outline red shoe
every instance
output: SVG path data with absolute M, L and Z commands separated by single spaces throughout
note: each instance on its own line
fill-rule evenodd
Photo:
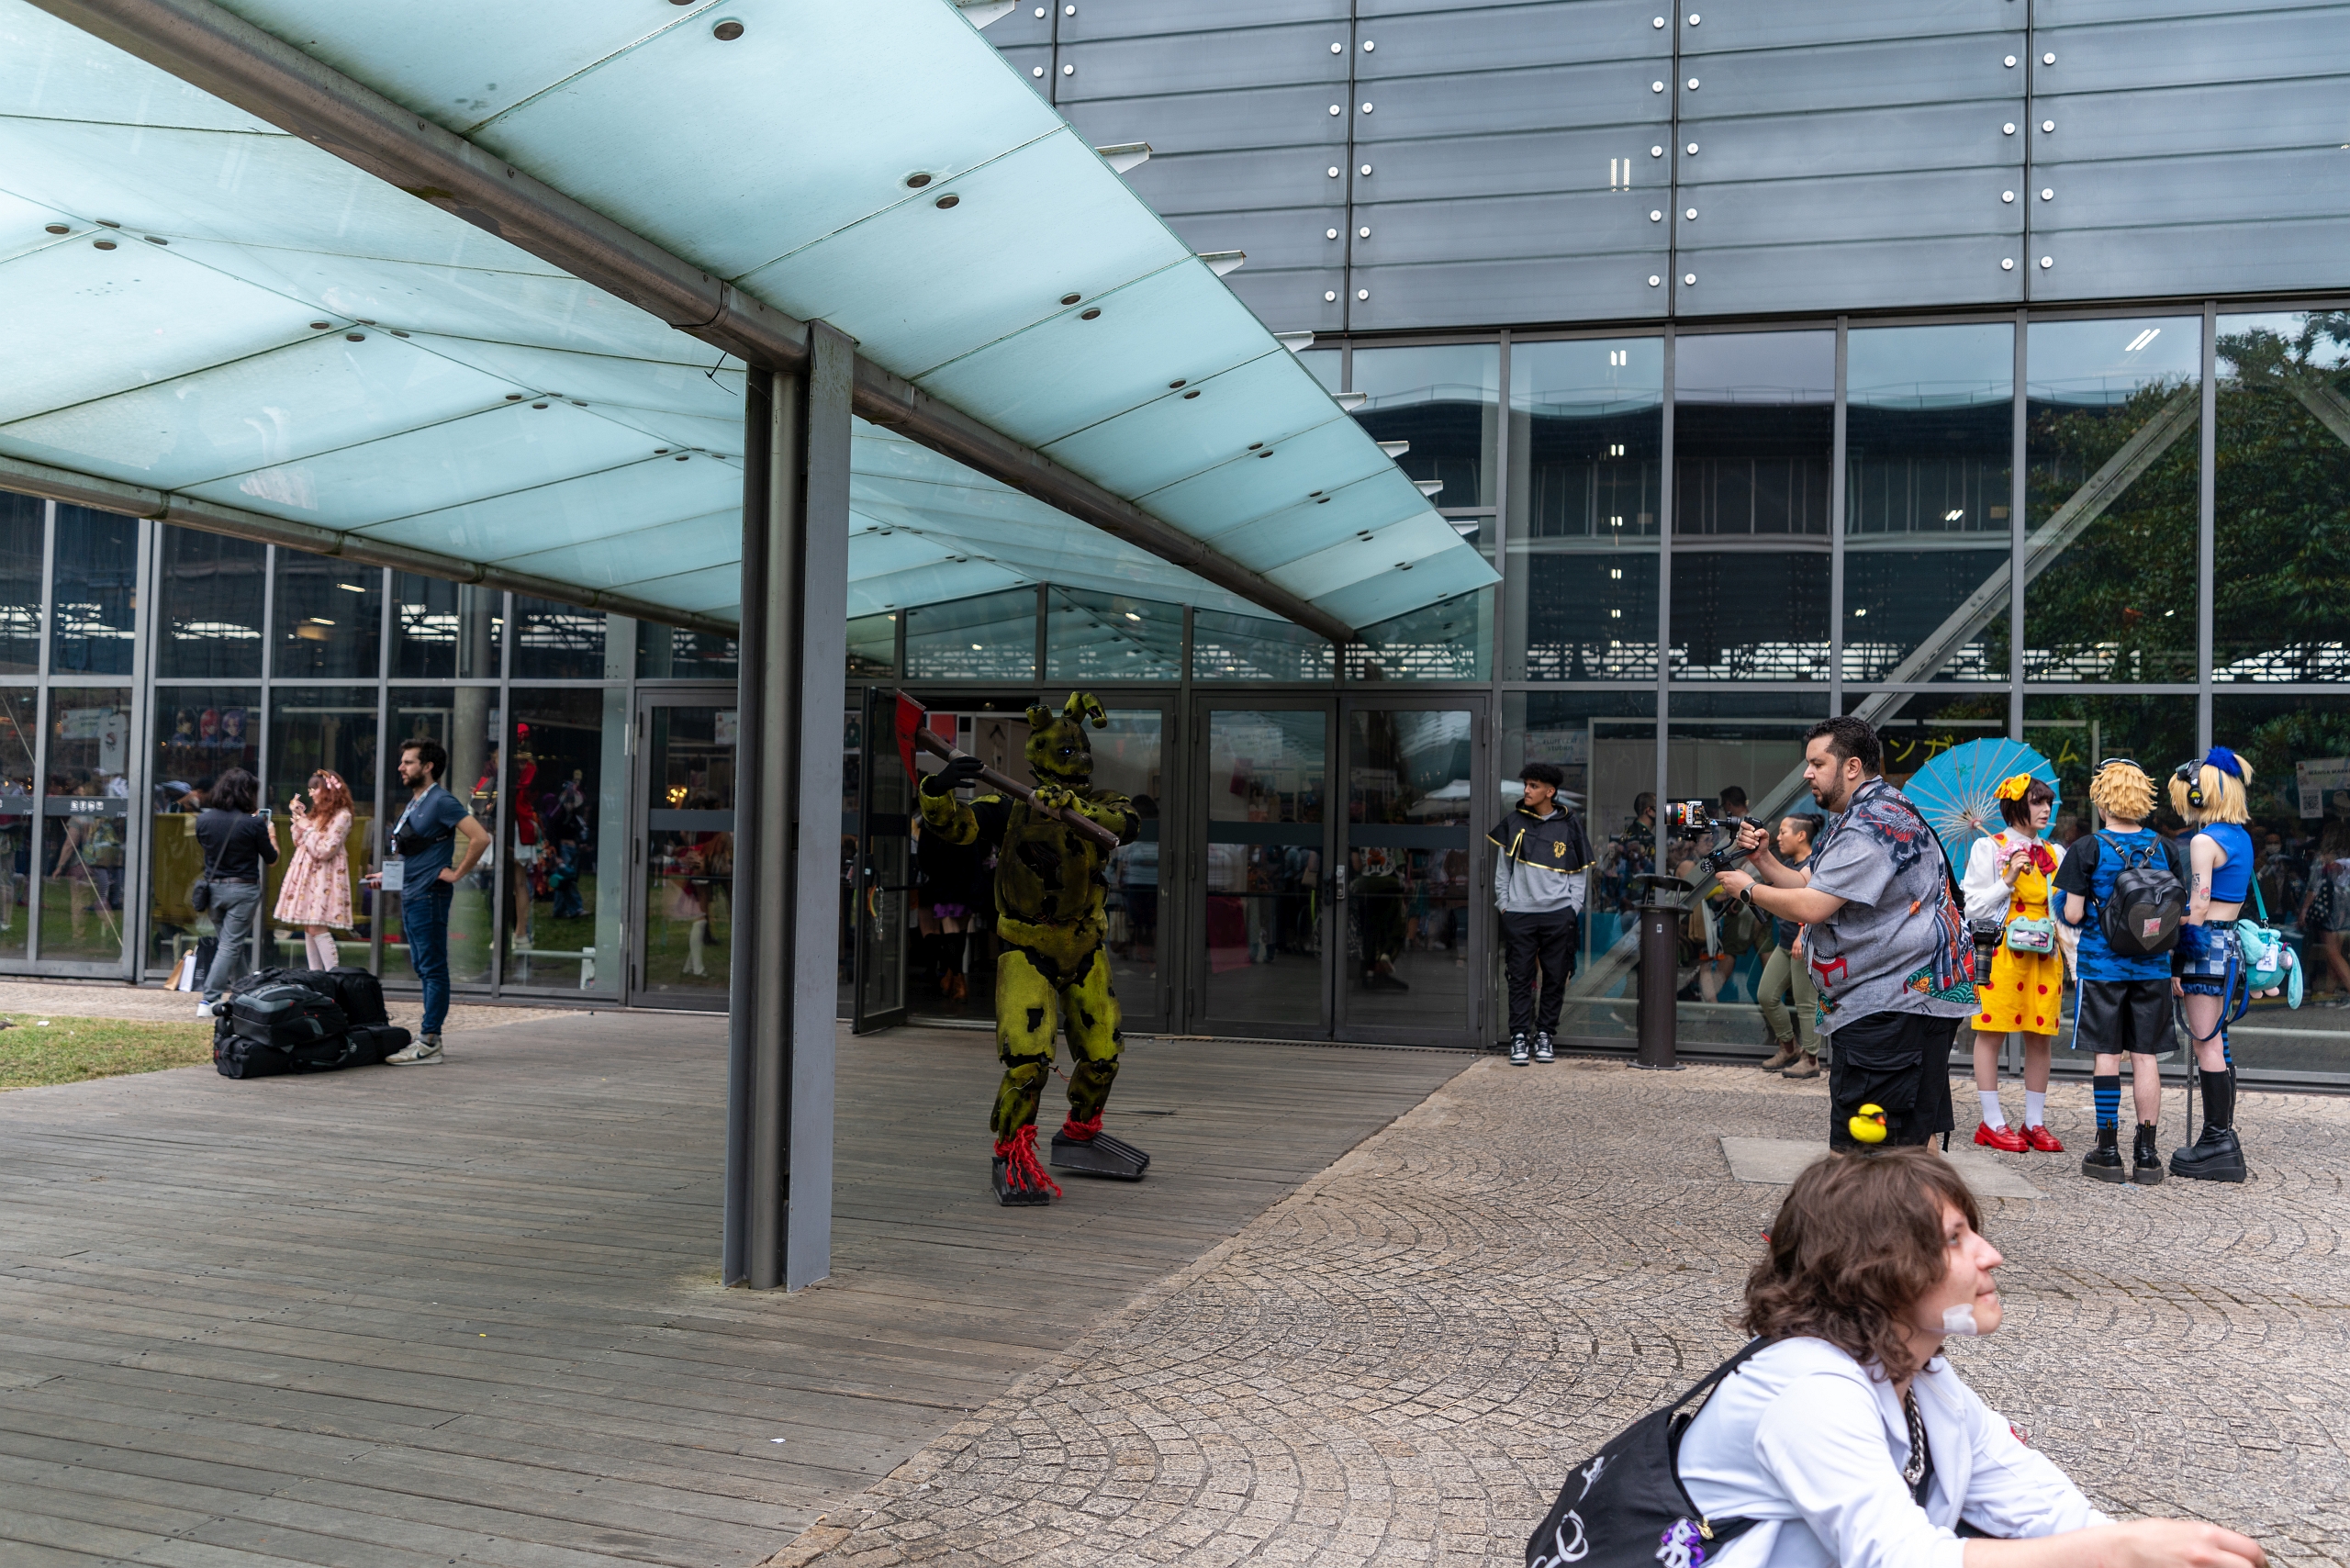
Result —
M 2024 1138 L 2029 1148 L 2036 1151 L 2060 1153 L 2065 1152 L 2065 1145 L 2044 1125 L 2029 1126 L 2024 1129 Z
M 1994 1129 L 1987 1124 L 1979 1124 L 1974 1140 L 1975 1144 L 2006 1152 L 2024 1152 L 2030 1146 L 2024 1137 L 2009 1127 Z

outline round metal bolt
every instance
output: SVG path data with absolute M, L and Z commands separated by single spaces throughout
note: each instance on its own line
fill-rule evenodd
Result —
M 2053 201 L 2053 188 L 2043 187 L 2040 193 L 2040 197 L 2043 202 Z
M 2013 135 L 2016 131 L 2016 125 L 2012 122 L 2006 122 L 2001 129 L 2004 135 Z
M 670 449 L 663 448 L 655 450 L 654 455 L 666 455 L 669 454 Z
M 1372 174 L 1372 165 L 1365 163 L 1360 166 L 1359 174 L 1366 177 Z
M 1697 211 L 1694 207 L 1684 210 L 1684 218 L 1695 221 L 1697 216 Z
M 1368 226 L 1361 226 L 1358 231 L 1358 237 L 1366 239 L 1370 237 L 1371 230 Z
M 2011 204 L 2015 198 L 2015 193 L 2011 190 L 2002 191 L 2000 199 L 2005 204 Z
M 1651 154 L 1652 158 L 1661 158 L 1664 149 L 1660 145 L 1652 145 Z
M 1182 396 L 1185 401 L 1198 398 L 1201 394 L 1201 388 L 1192 388 L 1184 392 Z
M 1178 378 L 1169 383 L 1169 389 L 1179 389 L 1187 385 L 1187 378 Z
M 1662 280 L 1660 275 L 1651 274 L 1648 280 L 1649 286 L 1653 287 L 1660 286 Z
M 1071 292 L 1061 297 L 1059 302 L 1063 306 L 1074 305 L 1080 302 L 1080 297 L 1079 293 Z
M 1699 144 L 1694 141 L 1687 144 L 1685 150 L 1687 154 L 1693 156 L 1698 153 Z
M 903 183 L 908 188 L 918 189 L 930 184 L 933 177 L 930 174 L 918 172 L 906 177 Z
M 93 247 L 102 251 L 111 251 L 118 248 L 115 241 L 108 240 L 97 240 L 93 242 Z
M 1096 307 L 1088 308 L 1080 314 L 1080 319 L 1088 321 L 1095 319 L 1101 316 L 1102 312 L 1100 308 Z
M 1662 16 L 1652 18 L 1652 28 L 1662 29 L 1666 25 L 1666 19 Z
M 2042 64 L 2052 66 L 2056 62 L 2056 55 L 2053 51 L 2044 53 L 2042 59 Z
M 1344 112 L 1340 105 L 1330 105 L 1328 108 L 1328 114 L 1333 117 L 1339 116 Z
M 1274 451 L 1268 450 L 1259 453 L 1259 458 L 1269 458 L 1274 454 Z
M 62 224 L 50 224 L 45 226 L 45 232 L 54 235 L 63 235 L 70 232 L 69 226 Z
M 326 321 L 313 321 L 308 324 L 312 330 L 327 330 L 331 324 Z
M 959 195 L 949 193 L 935 198 L 934 207 L 942 210 L 951 209 L 959 204 Z
M 1369 292 L 1367 288 L 1358 290 L 1357 297 L 1359 301 L 1367 301 L 1369 297 Z
M 1335 302 L 1337 297 L 1336 291 L 1326 290 L 1325 298 L 1326 302 Z
M 1651 215 L 1651 220 L 1653 222 L 1658 222 L 1662 220 L 1662 215 L 1661 209 L 1652 209 Z
M 673 461 L 682 463 L 689 460 L 688 454 L 679 454 L 674 457 Z
M 1065 77 L 1073 76 L 1074 71 L 1074 63 L 1066 63 L 1061 66 L 1061 74 Z
M 1696 276 L 1694 273 L 1684 274 L 1684 286 L 1694 286 L 1697 281 Z
M 1077 13 L 1077 8 L 1075 5 L 1071 4 L 1064 6 L 1064 16 L 1074 17 Z
M 1326 240 L 1336 241 L 1339 236 L 1339 232 L 1335 227 L 1326 230 Z
M 2005 57 L 2004 62 L 2005 66 L 2011 69 L 2017 66 L 2019 58 L 2011 54 Z
M 2041 128 L 2043 133 L 2053 133 L 2055 129 L 2055 122 L 2052 119 L 2046 119 L 2042 122 Z
M 1364 52 L 1371 52 L 1375 50 L 1375 40 L 1365 39 L 1361 46 Z
M 1664 89 L 1664 84 L 1662 80 L 1652 82 L 1651 88 L 1652 93 L 1661 94 Z
M 732 41 L 743 36 L 745 29 L 741 22 L 730 19 L 719 22 L 712 29 L 712 36 L 720 41 Z
M 2003 258 L 2000 263 L 2001 270 L 2012 271 L 2015 263 L 2013 258 Z
M 2053 258 L 2049 256 L 2042 256 L 2038 263 L 2042 271 L 2053 267 Z
M 391 336 L 401 339 L 408 339 L 412 335 L 406 331 L 398 330 L 391 330 Z M 585 407 L 585 403 L 578 405 Z
M 1341 172 L 1337 166 L 1330 166 L 1326 171 L 1328 177 L 1335 178 L 1338 177 Z
M 353 332 L 345 333 L 346 341 L 353 342 L 359 342 L 366 341 L 364 333 Z
M 1343 52 L 1343 44 L 1335 42 L 1330 47 L 1330 52 L 1334 54 L 1339 54 Z
M 1047 7 L 1038 6 L 1035 8 L 1034 15 L 1036 18 L 1044 18 L 1047 14 Z
M 1360 106 L 1360 112 L 1367 115 L 1373 112 L 1373 105 L 1368 101 L 1364 101 Z
M 544 410 L 551 406 L 545 402 L 536 402 L 531 405 L 535 409 Z
M 161 246 L 168 246 L 168 241 L 161 237 L 153 235 L 148 235 L 143 237 L 148 242 Z
M 1700 14 L 1692 13 L 1687 17 L 1688 24 L 1693 27 L 1699 25 L 1701 21 Z
M 507 402 L 520 402 L 523 400 L 523 394 L 509 394 L 504 396 Z M 655 454 L 666 454 L 668 449 L 656 449 Z
M 1032 76 L 1040 79 L 1046 74 L 1045 68 L 1039 65 L 1032 68 Z
M 1698 78 L 1691 77 L 1686 80 L 1686 85 L 1689 90 L 1694 91 L 1699 88 L 1700 83 Z

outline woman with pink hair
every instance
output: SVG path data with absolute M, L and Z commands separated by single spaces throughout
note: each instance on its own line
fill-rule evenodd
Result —
M 353 923 L 346 846 L 353 818 L 352 799 L 345 782 L 332 771 L 321 770 L 311 775 L 308 784 L 309 802 L 297 793 L 289 801 L 288 809 L 295 843 L 274 909 L 276 920 L 304 927 L 306 958 L 309 968 L 321 970 L 335 968 L 339 958 L 331 929 L 352 929 Z

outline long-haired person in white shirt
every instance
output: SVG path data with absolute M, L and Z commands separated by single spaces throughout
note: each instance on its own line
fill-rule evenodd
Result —
M 2114 1523 L 1968 1388 L 1940 1353 L 1945 1337 L 1993 1333 L 2003 1311 L 1992 1273 L 2004 1260 L 1978 1232 L 1979 1210 L 1966 1184 L 1940 1156 L 1921 1148 L 1827 1157 L 1798 1176 L 1773 1224 L 1766 1255 L 1746 1282 L 1744 1327 L 1774 1341 L 1722 1383 L 1691 1423 L 1679 1450 L 1680 1472 L 1692 1501 L 1708 1519 L 1759 1521 L 1707 1560 L 1707 1568 L 2265 1568 L 2266 1558 L 2255 1540 L 2216 1526 L 2168 1518 Z

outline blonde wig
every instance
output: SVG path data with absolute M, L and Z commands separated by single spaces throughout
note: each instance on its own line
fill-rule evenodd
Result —
M 2198 779 L 2206 803 L 2199 810 L 2189 806 L 2188 782 L 2174 775 L 2166 789 L 2172 806 L 2188 823 L 2199 825 L 2212 823 L 2246 823 L 2249 819 L 2247 787 L 2253 776 L 2252 765 L 2238 758 L 2244 778 L 2237 778 L 2207 761 L 2198 766 Z
M 2155 801 L 2154 782 L 2139 767 L 2130 763 L 2116 763 L 2100 769 L 2090 781 L 2089 791 L 2091 801 L 2102 817 L 2143 823 L 2152 814 Z

